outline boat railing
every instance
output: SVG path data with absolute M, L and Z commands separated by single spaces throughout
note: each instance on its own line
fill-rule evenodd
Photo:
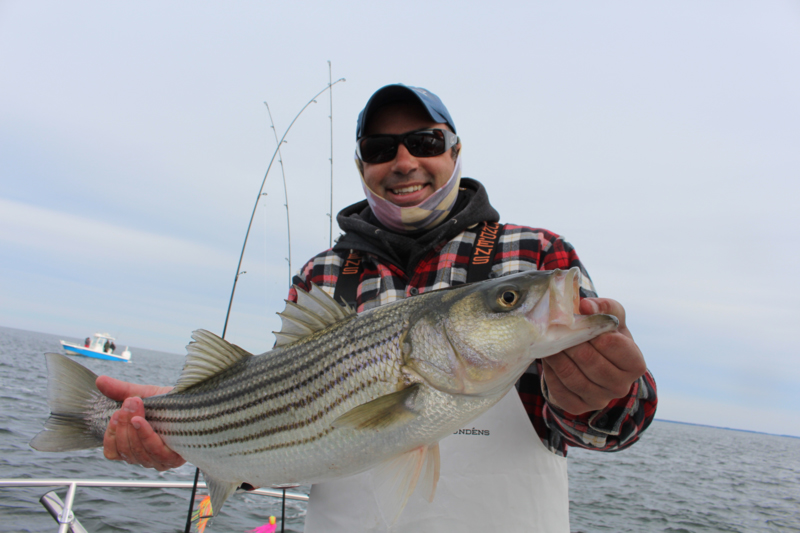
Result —
M 0 479 L 0 487 L 67 487 L 66 501 L 62 502 L 58 496 L 52 491 L 42 496 L 40 501 L 59 524 L 58 533 L 85 533 L 86 531 L 75 518 L 72 509 L 78 487 L 156 488 L 185 488 L 190 489 L 194 486 L 192 482 L 174 481 L 141 481 L 119 480 L 75 479 Z M 309 497 L 305 494 L 281 489 L 256 489 L 247 491 L 247 494 L 256 494 L 270 497 L 283 498 L 301 501 L 308 501 Z M 199 482 L 197 488 L 206 488 L 206 483 Z

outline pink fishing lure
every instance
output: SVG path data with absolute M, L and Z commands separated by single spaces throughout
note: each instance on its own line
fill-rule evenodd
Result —
M 270 515 L 269 522 L 252 530 L 248 530 L 247 533 L 274 533 L 276 530 L 276 517 Z

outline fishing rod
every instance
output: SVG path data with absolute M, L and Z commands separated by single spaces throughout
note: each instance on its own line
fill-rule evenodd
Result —
M 326 91 L 331 90 L 333 85 L 346 81 L 345 78 L 341 78 L 333 83 L 329 83 L 323 90 L 319 92 L 298 112 L 281 138 L 277 148 L 273 154 L 258 192 L 245 236 L 237 267 L 222 334 L 221 336 L 224 340 L 227 328 L 236 287 L 240 273 L 242 275 L 241 266 L 249 235 L 260 198 L 270 170 L 279 152 L 281 145 L 294 124 L 305 109 L 313 103 L 316 103 L 316 98 Z
M 247 229 L 237 266 L 232 288 L 221 338 L 225 339 L 229 319 L 237 283 L 240 275 L 247 272 L 241 271 L 241 267 L 247 243 L 257 209 L 258 203 L 261 198 L 266 181 L 272 166 L 286 137 L 294 124 L 300 116 L 312 103 L 316 103 L 316 99 L 326 91 L 332 90 L 333 85 L 346 81 L 345 78 L 341 78 L 332 84 L 329 77 L 329 84 L 310 99 L 296 115 L 280 139 L 267 168 L 256 198 Z M 185 533 L 190 533 L 194 502 L 200 471 L 196 469 L 186 524 L 185 529 Z M 287 218 L 288 216 L 288 194 L 287 196 Z
M 332 89 L 329 93 L 330 102 L 329 106 L 330 116 L 329 114 L 330 124 L 330 167 L 331 171 L 330 184 L 330 209 L 328 214 L 330 221 L 329 246 L 332 247 L 333 205 L 333 124 Z M 331 82 L 332 78 L 331 61 L 328 59 L 329 73 L 329 87 L 333 86 Z
M 282 143 L 278 141 L 277 133 L 268 103 L 265 101 L 264 103 L 267 109 L 271 124 L 270 126 L 273 132 L 278 149 L 278 160 L 280 164 L 284 188 L 285 204 L 287 223 L 287 251 L 288 251 L 286 260 L 288 264 L 289 277 L 288 278 L 289 284 L 291 287 L 291 278 L 292 274 L 291 263 L 291 243 L 290 220 L 289 212 L 288 191 L 285 175 L 285 171 L 282 159 L 282 155 L 280 149 Z

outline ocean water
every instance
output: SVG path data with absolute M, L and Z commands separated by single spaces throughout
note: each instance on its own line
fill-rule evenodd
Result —
M 571 449 L 569 463 L 571 527 L 572 532 L 743 532 L 800 531 L 800 439 L 656 421 L 637 444 L 625 451 L 607 454 Z M 58 336 L 0 327 L 0 478 L 88 478 L 191 481 L 195 470 L 189 464 L 165 474 L 104 459 L 100 450 L 65 453 L 40 453 L 30 448 L 27 443 L 40 429 L 49 412 L 46 403 L 46 370 L 43 352 L 61 352 Z M 182 531 L 188 507 L 189 489 L 127 489 L 81 488 L 76 495 L 74 510 L 82 525 L 90 532 Z M 133 364 L 79 358 L 80 362 L 98 374 L 106 374 L 131 381 L 172 385 L 184 362 L 181 356 L 133 348 Z M 0 532 L 54 532 L 57 525 L 37 500 L 50 488 L 0 488 Z M 281 516 L 279 499 L 238 493 L 229 500 L 210 530 L 243 532 L 264 524 L 270 515 Z M 287 500 L 286 531 L 302 532 L 306 503 Z M 64 500 L 66 489 L 56 490 Z

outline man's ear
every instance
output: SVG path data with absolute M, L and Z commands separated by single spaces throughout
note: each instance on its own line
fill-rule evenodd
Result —
M 457 159 L 461 149 L 461 144 L 459 141 L 451 150 L 451 155 L 454 161 Z

